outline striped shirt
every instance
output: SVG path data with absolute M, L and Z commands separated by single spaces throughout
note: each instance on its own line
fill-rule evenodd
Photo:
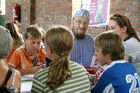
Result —
M 67 78 L 69 79 L 63 83 L 65 84 L 58 86 L 55 90 L 51 90 L 46 84 L 47 76 L 49 68 L 50 67 L 40 70 L 42 71 L 37 72 L 34 77 L 33 79 L 33 83 L 31 91 L 31 93 L 90 93 L 91 89 L 91 85 L 88 72 L 86 70 L 84 67 L 74 62 L 71 62 L 72 77 L 71 78 Z
M 74 39 L 74 47 L 70 55 L 70 60 L 74 61 L 84 66 L 85 67 L 90 67 L 92 59 L 92 57 L 94 53 L 95 49 L 94 48 L 94 42 L 93 38 L 89 35 L 87 34 L 85 38 L 86 39 L 80 40 Z

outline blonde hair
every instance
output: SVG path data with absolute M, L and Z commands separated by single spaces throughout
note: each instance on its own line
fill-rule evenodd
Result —
M 112 61 L 119 60 L 123 59 L 124 57 L 124 49 L 121 38 L 120 37 L 120 36 L 115 33 L 111 32 L 106 32 L 99 34 L 96 38 L 94 44 L 96 47 L 100 47 L 102 50 L 102 52 L 104 56 L 110 53 L 111 53 L 111 59 Z
M 50 62 L 50 66 L 49 70 L 46 84 L 48 85 L 50 89 L 54 89 L 58 86 L 64 83 L 68 78 L 69 77 L 73 76 L 72 75 L 69 59 L 70 58 L 68 58 L 71 51 L 73 47 L 73 39 L 72 35 L 69 30 L 69 29 L 61 25 L 55 25 L 57 26 L 53 26 L 47 30 L 49 31 L 46 32 L 45 39 L 45 43 L 52 49 L 55 54 L 59 56 L 57 59 L 52 60 L 51 64 Z
M 41 38 L 42 39 L 43 38 L 43 34 L 39 28 L 33 25 L 32 25 L 26 29 L 24 34 L 24 38 L 28 39 L 29 38 L 38 39 L 36 38 Z

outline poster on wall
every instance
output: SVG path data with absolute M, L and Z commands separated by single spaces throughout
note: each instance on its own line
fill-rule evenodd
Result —
M 103 27 L 107 25 L 108 24 L 109 16 L 110 0 L 91 0 L 90 7 L 89 12 L 90 10 L 90 24 L 88 25 L 92 26 Z

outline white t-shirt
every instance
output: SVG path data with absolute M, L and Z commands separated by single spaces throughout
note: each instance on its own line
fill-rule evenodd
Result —
M 130 58 L 131 56 L 131 62 L 135 67 L 139 74 L 140 76 L 140 42 L 135 38 L 133 37 L 124 42 L 123 43 L 125 50 L 125 55 L 129 56 Z

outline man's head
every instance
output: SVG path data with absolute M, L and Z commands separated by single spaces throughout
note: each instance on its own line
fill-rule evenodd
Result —
M 2 59 L 8 56 L 10 51 L 11 51 L 12 47 L 12 38 L 10 34 L 9 30 L 2 26 L 0 26 L 0 59 Z
M 89 22 L 89 17 L 90 19 L 89 15 L 89 11 L 88 11 L 85 9 L 81 9 L 77 11 L 74 16 L 72 20 L 72 29 L 76 39 L 80 39 L 81 40 L 85 38 L 86 32 L 88 28 Z

